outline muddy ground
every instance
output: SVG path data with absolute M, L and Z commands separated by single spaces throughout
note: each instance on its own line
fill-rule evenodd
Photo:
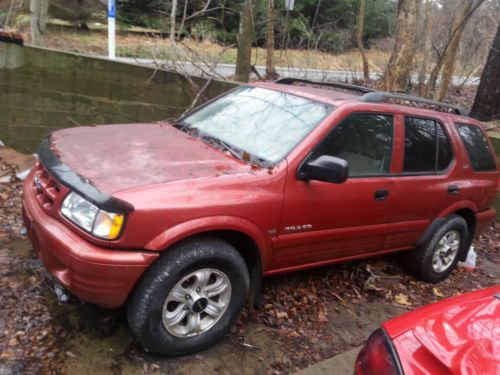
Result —
M 201 374 L 287 374 L 364 343 L 371 331 L 386 319 L 422 305 L 456 294 L 500 283 L 499 251 L 500 245 L 500 225 L 493 226 L 475 245 L 478 255 L 478 266 L 473 274 L 458 269 L 444 282 L 434 285 L 419 282 L 404 273 L 391 258 L 387 257 L 338 265 L 266 279 L 263 306 L 257 311 L 246 309 L 229 335 L 218 345 L 197 355 L 179 358 L 167 359 L 145 353 L 129 335 L 123 310 L 106 310 L 83 303 L 73 298 L 64 304 L 56 299 L 51 278 L 33 255 L 22 226 L 21 213 L 21 182 L 0 184 L 0 375 L 15 374 Z

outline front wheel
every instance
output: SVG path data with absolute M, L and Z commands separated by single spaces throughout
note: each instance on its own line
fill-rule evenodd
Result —
M 134 291 L 128 303 L 128 318 L 130 329 L 138 341 L 148 350 L 156 354 L 169 356 L 189 354 L 205 349 L 219 341 L 234 323 L 245 303 L 249 287 L 249 274 L 243 258 L 231 245 L 220 239 L 209 237 L 198 237 L 184 242 L 167 251 L 146 273 Z
M 418 248 L 407 254 L 403 254 L 407 268 L 415 277 L 421 280 L 434 283 L 444 280 L 454 269 L 459 259 L 459 255 L 464 253 L 469 243 L 469 233 L 467 224 L 463 218 L 457 215 L 452 215 L 439 227 L 435 231 L 425 243 L 421 244 Z

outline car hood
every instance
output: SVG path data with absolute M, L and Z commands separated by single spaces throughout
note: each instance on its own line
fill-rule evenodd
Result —
M 89 126 L 59 130 L 52 134 L 50 147 L 59 160 L 99 190 L 109 194 L 138 187 L 174 181 L 216 177 L 222 174 L 233 174 L 248 171 L 252 167 L 208 145 L 202 141 L 182 132 L 166 123 Z
M 438 302 L 404 315 L 386 323 L 384 328 L 397 340 L 398 331 L 402 332 L 401 337 L 411 332 L 428 354 L 433 357 L 446 367 L 451 374 L 477 374 L 492 375 L 497 374 L 500 369 L 500 325 L 500 286 L 473 292 Z M 413 361 L 423 357 L 422 351 L 420 355 L 413 354 Z

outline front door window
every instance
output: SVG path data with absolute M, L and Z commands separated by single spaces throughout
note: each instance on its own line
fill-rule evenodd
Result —
M 318 157 L 324 155 L 334 156 L 348 161 L 349 165 L 349 176 L 369 176 L 384 175 L 389 173 L 391 160 L 393 137 L 393 117 L 388 115 L 368 114 L 356 114 L 345 119 L 338 125 L 334 129 L 320 144 L 313 153 L 313 157 Z

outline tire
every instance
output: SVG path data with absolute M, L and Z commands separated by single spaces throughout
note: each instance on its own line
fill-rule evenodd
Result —
M 449 276 L 455 267 L 461 255 L 467 252 L 467 248 L 470 242 L 468 227 L 466 221 L 461 217 L 457 215 L 452 215 L 440 226 L 434 231 L 427 241 L 420 245 L 405 257 L 404 262 L 408 271 L 416 278 L 423 281 L 434 283 L 440 282 Z M 443 245 L 448 245 L 454 243 L 453 238 L 459 241 L 455 251 L 444 250 Z M 449 249 L 454 249 L 455 246 L 450 246 Z M 447 256 L 443 255 L 450 254 Z
M 201 236 L 181 242 L 165 252 L 144 275 L 130 297 L 127 308 L 127 316 L 130 329 L 133 335 L 146 350 L 159 355 L 168 356 L 176 356 L 190 354 L 203 350 L 215 344 L 228 332 L 240 313 L 246 301 L 249 288 L 249 274 L 245 262 L 239 253 L 227 242 L 213 237 Z M 220 294 L 212 296 L 221 290 Z

